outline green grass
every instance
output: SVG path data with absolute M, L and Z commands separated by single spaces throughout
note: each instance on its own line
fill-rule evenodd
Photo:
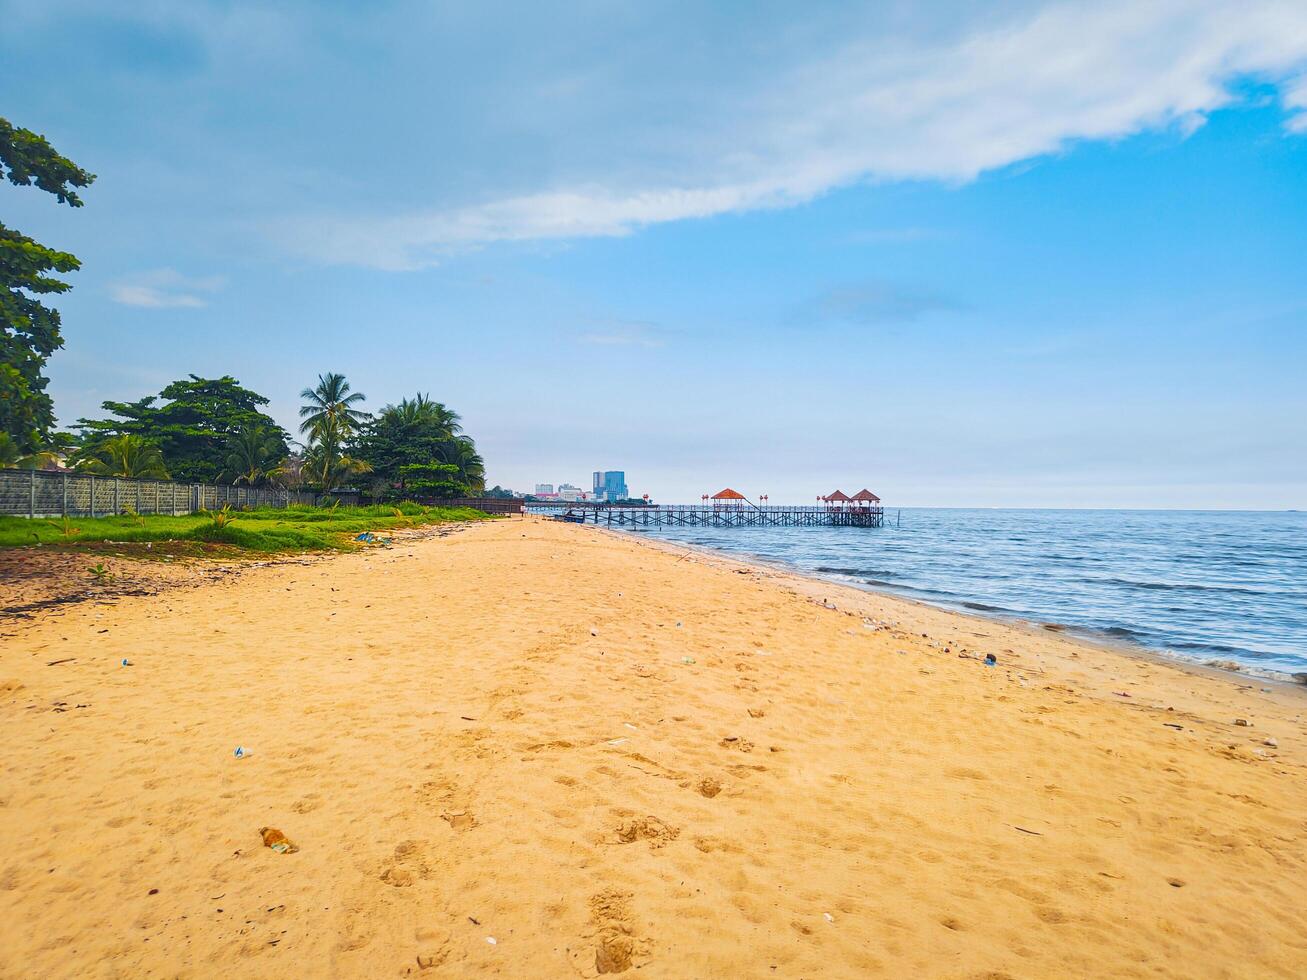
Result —
M 347 550 L 361 546 L 353 540 L 358 534 L 369 531 L 383 538 L 392 530 L 442 523 L 489 519 L 484 513 L 468 508 L 426 508 L 407 503 L 398 505 L 399 517 L 391 505 L 337 509 L 308 507 L 270 508 L 231 512 L 231 522 L 219 527 L 210 515 L 200 514 L 173 517 L 168 515 L 118 516 L 45 520 L 0 515 L 0 547 L 48 545 L 75 550 L 97 550 L 96 546 L 111 542 L 126 545 L 168 543 L 170 552 L 213 552 L 216 545 L 225 551 L 275 552 L 317 550 Z

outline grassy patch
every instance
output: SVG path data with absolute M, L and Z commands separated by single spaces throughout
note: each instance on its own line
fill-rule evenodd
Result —
M 233 511 L 226 522 L 205 514 L 179 516 L 157 515 L 74 518 L 50 520 L 0 516 L 0 547 L 51 545 L 61 548 L 99 550 L 96 546 L 109 542 L 135 545 L 164 541 L 172 552 L 177 544 L 214 545 L 242 551 L 271 552 L 318 550 L 344 550 L 357 547 L 354 537 L 367 531 L 384 537 L 387 531 L 435 524 L 488 519 L 482 512 L 466 508 L 424 508 L 409 503 L 397 507 L 324 508 L 298 507 Z

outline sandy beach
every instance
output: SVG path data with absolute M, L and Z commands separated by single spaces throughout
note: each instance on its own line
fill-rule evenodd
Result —
M 455 533 L 339 557 L 245 569 L 197 587 L 62 605 L 5 628 L 0 663 L 0 977 L 583 977 L 625 972 L 654 977 L 1300 977 L 1307 973 L 1307 689 L 1178 665 L 1090 645 L 1063 634 L 969 617 L 607 532 L 527 518 L 463 527 Z M 278 830 L 294 847 L 265 847 L 263 828 Z

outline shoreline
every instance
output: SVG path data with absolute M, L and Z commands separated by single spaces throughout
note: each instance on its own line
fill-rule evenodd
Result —
M 1208 660 L 1199 660 L 1180 653 L 1109 635 L 1100 630 L 1050 620 L 1040 621 L 996 610 L 991 613 L 957 606 L 964 605 L 961 600 L 956 604 L 926 600 L 804 569 L 781 560 L 702 544 L 678 541 L 659 537 L 651 533 L 638 533 L 598 527 L 589 529 L 626 537 L 656 546 L 661 544 L 764 569 L 780 574 L 790 575 L 832 588 L 843 589 L 919 606 L 984 623 L 998 623 L 1027 630 L 1034 636 L 1046 633 L 1066 636 L 1086 645 L 1102 648 L 1124 656 L 1136 656 L 1153 662 L 1214 673 L 1219 676 L 1244 677 L 1292 688 L 1307 688 L 1307 668 L 1301 671 L 1285 671 L 1255 667 L 1227 658 L 1213 657 Z
M 11 736 L 0 775 L 0 974 L 53 976 L 573 976 L 1063 976 L 1300 976 L 1307 962 L 1297 911 L 1307 902 L 1306 701 L 1297 687 L 1263 693 L 1223 672 L 1194 670 L 672 544 L 528 518 L 479 523 L 454 534 L 299 563 L 260 566 L 192 588 L 63 607 L 60 615 L 39 615 L 0 646 L 0 713 Z
M 1126 662 L 1138 662 L 1228 685 L 1245 692 L 1256 688 L 1259 694 L 1282 694 L 1290 705 L 1297 703 L 1307 710 L 1307 685 L 1294 679 L 1294 675 L 1277 672 L 1259 673 L 1241 666 L 1237 669 L 1194 660 L 1130 642 L 1092 634 L 1069 625 L 1059 630 L 1047 630 L 1042 623 L 1017 617 L 990 616 L 824 577 L 779 561 L 770 561 L 758 556 L 746 556 L 707 546 L 601 528 L 589 528 L 585 530 L 631 540 L 638 544 L 675 554 L 678 547 L 710 563 L 753 570 L 794 585 L 814 600 L 818 593 L 845 595 L 854 609 L 865 610 L 868 602 L 907 607 L 929 615 L 952 618 L 969 623 L 974 628 L 999 626 L 1022 636 L 1032 643 L 1095 651 Z

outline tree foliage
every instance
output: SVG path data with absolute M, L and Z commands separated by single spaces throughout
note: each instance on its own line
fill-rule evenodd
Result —
M 96 475 L 131 478 L 168 479 L 169 475 L 159 448 L 140 436 L 125 434 L 112 437 L 99 444 L 94 453 L 83 456 L 77 464 L 77 469 Z
M 453 498 L 466 496 L 468 487 L 459 480 L 459 469 L 456 465 L 440 463 L 428 463 L 426 464 L 407 464 L 400 467 L 400 474 L 407 495 L 422 498 Z
M 471 438 L 463 434 L 459 415 L 428 395 L 419 393 L 412 400 L 405 398 L 397 405 L 388 405 L 364 426 L 354 441 L 354 454 L 371 464 L 379 483 L 384 480 L 399 496 L 466 496 L 484 489 L 485 465 Z M 415 477 L 420 468 L 428 468 L 425 476 Z M 435 492 L 436 483 L 448 485 Z M 423 486 L 414 485 L 415 478 Z
M 0 432 L 7 437 L 8 452 L 23 456 L 43 449 L 54 423 L 53 408 L 43 371 L 50 355 L 62 346 L 59 313 L 36 297 L 66 292 L 71 286 L 53 275 L 74 272 L 81 264 L 73 254 L 52 249 L 0 223 Z M 0 117 L 0 174 L 16 187 L 34 186 L 55 196 L 59 202 L 77 208 L 83 204 L 75 189 L 87 186 L 96 178 L 56 152 L 43 136 L 14 126 Z
M 366 398 L 361 392 L 352 392 L 350 384 L 343 375 L 335 373 L 320 374 L 317 387 L 303 389 L 300 396 L 307 401 L 300 409 L 301 424 L 300 432 L 313 438 L 315 430 L 330 425 L 333 432 L 347 439 L 367 417 L 366 413 L 352 407 Z
M 288 451 L 285 434 L 272 418 L 260 410 L 269 400 L 246 388 L 229 375 L 214 380 L 192 375 L 167 386 L 156 396 L 148 396 L 134 402 L 103 402 L 104 410 L 118 417 L 101 420 L 80 419 L 76 426 L 81 432 L 84 445 L 92 454 L 105 439 L 122 433 L 142 436 L 155 442 L 176 479 L 191 482 L 218 482 L 227 468 L 231 437 L 245 430 L 264 428 L 276 441 L 276 459 L 284 457 Z
M 235 484 L 244 483 L 251 487 L 266 482 L 278 470 L 286 450 L 285 441 L 281 434 L 263 426 L 249 426 L 228 437 L 226 459 L 223 478 Z
M 313 428 L 303 471 L 306 481 L 327 493 L 343 485 L 351 477 L 371 472 L 372 468 L 366 461 L 350 456 L 346 451 L 345 423 L 339 419 L 328 417 Z

